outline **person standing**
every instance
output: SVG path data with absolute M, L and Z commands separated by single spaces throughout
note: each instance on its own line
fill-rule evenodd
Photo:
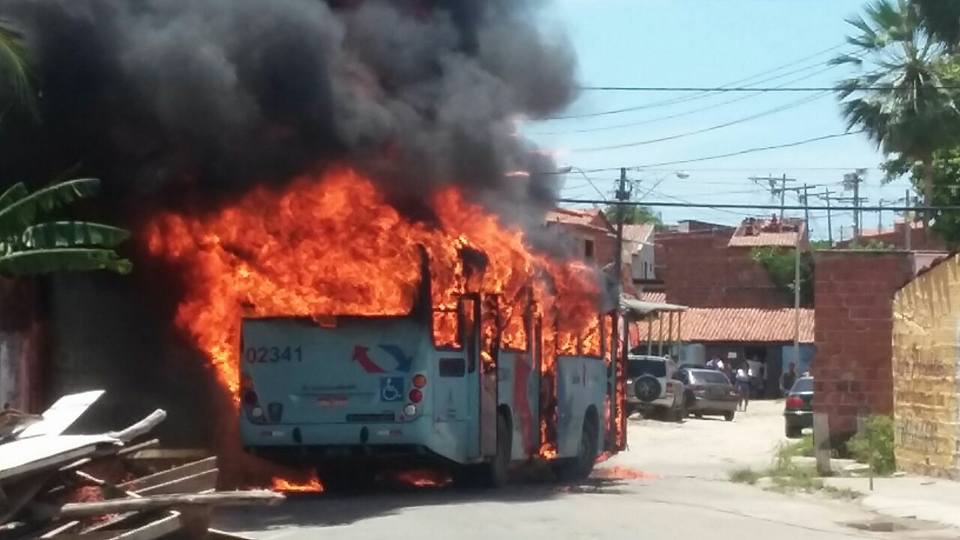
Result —
M 745 412 L 749 402 L 751 387 L 751 379 L 752 373 L 749 362 L 744 361 L 737 370 L 735 375 L 736 381 L 736 387 L 740 397 L 740 400 L 738 406 L 738 410 Z
M 781 376 L 780 387 L 782 395 L 785 396 L 789 393 L 797 379 L 796 366 L 794 362 L 790 362 L 788 366 L 788 370 Z

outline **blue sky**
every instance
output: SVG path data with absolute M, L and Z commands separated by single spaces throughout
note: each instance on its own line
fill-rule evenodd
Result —
M 580 83 L 587 86 L 720 86 L 753 77 L 740 85 L 783 86 L 830 86 L 851 73 L 848 68 L 827 66 L 829 58 L 848 49 L 843 40 L 852 29 L 844 20 L 861 12 L 864 0 L 554 0 L 545 8 L 544 25 L 565 29 L 578 55 Z M 642 110 L 607 115 L 526 123 L 522 131 L 541 146 L 556 151 L 559 165 L 585 169 L 643 165 L 708 156 L 757 147 L 786 143 L 846 131 L 846 125 L 833 94 L 787 93 L 735 93 L 700 95 L 672 92 L 643 93 L 584 91 L 563 115 L 586 115 L 617 109 L 645 106 Z M 747 177 L 785 174 L 799 182 L 839 190 L 843 173 L 855 168 L 875 168 L 884 158 L 862 134 L 799 146 L 695 163 L 654 167 L 630 172 L 628 177 L 640 181 L 636 188 L 650 200 L 675 200 L 763 204 L 773 202 L 771 195 Z M 584 149 L 643 141 L 698 130 L 778 108 L 785 110 L 732 126 L 674 140 L 614 150 L 588 151 Z M 692 218 L 735 224 L 751 211 L 660 209 L 666 222 Z M 870 169 L 863 191 L 871 204 L 903 197 L 907 181 L 881 186 L 881 172 Z M 595 199 L 599 194 L 581 174 L 567 174 L 564 196 Z M 618 172 L 598 172 L 587 175 L 606 196 L 610 195 Z M 811 227 L 816 237 L 826 237 L 826 215 L 814 214 Z M 834 236 L 843 225 L 849 238 L 852 215 L 834 215 Z M 864 227 L 877 227 L 877 213 L 864 213 Z M 887 212 L 882 218 L 888 227 L 894 216 Z M 613 129 L 607 127 L 633 123 L 644 124 Z M 690 175 L 685 179 L 677 178 L 677 171 Z M 684 102 L 663 104 L 680 98 Z

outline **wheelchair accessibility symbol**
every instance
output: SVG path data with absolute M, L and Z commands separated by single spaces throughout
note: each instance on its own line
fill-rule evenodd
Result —
M 403 397 L 403 385 L 404 387 L 403 377 L 382 377 L 380 380 L 380 396 L 382 401 L 388 402 L 401 401 Z

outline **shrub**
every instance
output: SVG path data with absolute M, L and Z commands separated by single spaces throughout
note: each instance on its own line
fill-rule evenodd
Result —
M 857 461 L 870 465 L 874 473 L 880 475 L 892 474 L 896 469 L 894 450 L 894 433 L 892 416 L 873 416 L 867 420 L 864 430 L 853 437 L 847 442 L 847 448 L 850 453 Z

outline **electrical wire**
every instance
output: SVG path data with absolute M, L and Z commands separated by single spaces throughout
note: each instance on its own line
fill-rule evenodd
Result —
M 687 116 L 757 97 L 757 95 L 747 95 L 713 104 L 677 113 L 634 122 L 623 123 L 607 126 L 569 130 L 564 130 L 541 132 L 533 132 L 528 135 L 534 136 L 555 135 L 596 132 L 613 130 L 629 127 L 634 127 Z M 784 82 L 781 86 L 784 86 L 805 80 L 839 67 L 836 65 L 830 65 L 830 66 L 810 74 Z
M 578 90 L 591 91 L 618 91 L 641 92 L 702 92 L 721 93 L 744 92 L 774 93 L 779 92 L 810 92 L 837 91 L 835 87 L 720 87 L 682 87 L 632 86 L 581 86 Z M 900 88 L 893 85 L 877 85 L 875 86 L 844 86 L 844 90 L 861 91 L 894 91 Z M 942 90 L 959 90 L 960 86 L 952 85 L 931 85 L 926 88 Z
M 618 149 L 629 148 L 680 139 L 713 131 L 740 124 L 798 107 L 827 96 L 829 92 L 822 93 L 804 98 L 770 109 L 751 115 L 708 127 L 663 137 L 614 145 L 571 149 L 570 152 L 585 153 Z
M 748 154 L 753 153 L 778 149 L 794 147 L 821 141 L 845 137 L 862 133 L 863 129 L 858 131 L 846 132 L 832 134 L 805 139 L 782 144 L 751 148 L 727 153 L 701 157 L 639 165 L 634 167 L 636 169 L 680 164 L 705 161 Z
M 545 120 L 560 120 L 586 118 L 610 115 L 672 105 L 712 96 L 716 92 L 706 91 L 698 96 L 688 96 L 681 98 L 677 98 L 625 108 L 580 114 L 549 117 Z M 772 69 L 761 72 L 751 76 L 733 81 L 724 86 L 740 85 L 752 80 L 796 65 L 846 46 L 846 42 L 828 48 Z M 800 71 L 820 66 L 820 63 L 791 72 L 756 81 L 751 84 L 758 84 L 785 77 Z

